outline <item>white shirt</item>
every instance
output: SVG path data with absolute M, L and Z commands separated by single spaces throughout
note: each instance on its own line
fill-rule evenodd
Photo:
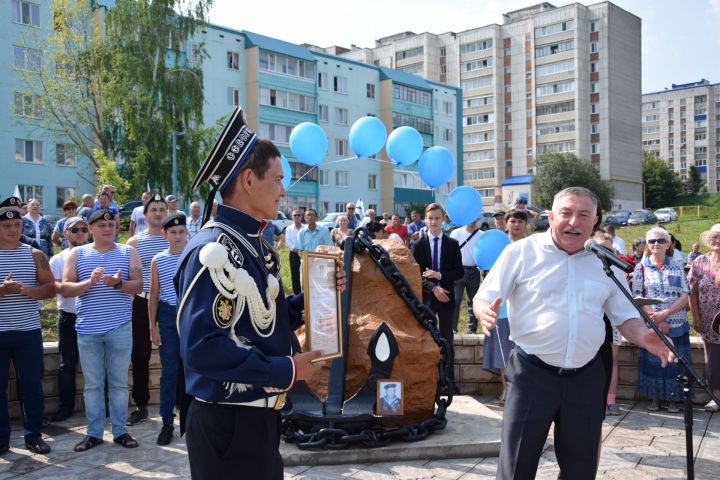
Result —
M 619 326 L 627 320 L 639 317 L 638 313 L 602 270 L 602 263 L 594 254 L 583 251 L 570 256 L 558 248 L 552 239 L 551 232 L 547 231 L 514 242 L 506 247 L 483 282 L 474 298 L 491 302 L 498 297 L 506 300 L 511 339 L 527 353 L 535 355 L 548 364 L 566 368 L 579 368 L 594 358 L 605 337 L 603 313 L 607 315 L 613 326 Z M 627 288 L 625 277 L 619 270 L 614 269 L 618 280 Z
M 62 279 L 63 271 L 66 258 L 72 248 L 68 248 L 50 258 L 49 263 L 51 271 L 55 279 L 61 281 Z M 56 295 L 58 309 L 70 313 L 76 313 L 76 307 L 75 303 L 76 297 L 63 297 L 59 292 Z
M 477 230 L 470 240 L 461 248 L 461 253 L 463 266 L 468 267 L 474 267 L 476 264 L 473 253 L 475 243 L 477 240 L 484 232 Z M 461 227 L 452 231 L 450 235 L 453 239 L 457 240 L 461 246 L 472 234 L 472 232 L 468 232 L 465 227 Z
M 292 224 L 285 228 L 285 244 L 290 251 L 297 249 L 297 242 L 299 229 L 298 229 L 293 222 Z
M 618 253 L 625 255 L 626 243 L 622 238 L 616 235 L 612 238 L 612 242 L 613 246 Z
M 438 238 L 438 254 L 441 258 L 443 234 L 442 232 L 436 237 L 429 232 L 428 229 L 427 234 L 429 242 L 431 254 L 431 260 L 435 260 L 434 257 L 435 253 L 434 252 L 434 238 Z M 440 262 L 440 258 L 437 258 L 438 272 L 442 267 Z
M 131 214 L 131 220 L 135 222 L 136 225 L 135 230 L 135 234 L 141 233 L 147 229 L 147 225 L 145 219 L 144 210 L 144 206 L 139 206 L 134 208 Z

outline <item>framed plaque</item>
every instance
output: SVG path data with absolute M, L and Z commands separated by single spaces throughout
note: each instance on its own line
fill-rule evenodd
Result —
M 330 359 L 342 356 L 342 330 L 340 294 L 337 289 L 336 275 L 338 264 L 336 255 L 311 252 L 302 252 L 302 275 L 304 295 L 304 309 L 306 326 L 305 335 L 305 351 L 319 350 L 323 353 L 314 362 Z
M 378 379 L 377 383 L 376 416 L 402 416 L 404 412 L 403 399 L 403 384 L 401 380 L 385 379 Z

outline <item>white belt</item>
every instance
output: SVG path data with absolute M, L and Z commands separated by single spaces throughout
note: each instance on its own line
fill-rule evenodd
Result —
M 282 409 L 285 403 L 286 397 L 286 393 L 282 393 L 272 397 L 267 397 L 248 402 L 213 402 L 202 399 L 198 397 L 194 397 L 197 400 L 205 403 L 212 404 L 234 406 L 243 406 L 261 408 L 271 408 L 277 410 Z
M 149 296 L 150 295 L 146 292 L 142 292 L 138 294 L 136 294 L 136 296 L 147 300 Z

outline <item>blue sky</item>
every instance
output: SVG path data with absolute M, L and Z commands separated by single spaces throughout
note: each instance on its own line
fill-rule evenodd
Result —
M 309 43 L 324 47 L 333 45 L 373 47 L 375 39 L 404 31 L 440 33 L 451 31 L 457 32 L 493 23 L 502 23 L 502 13 L 539 3 L 527 0 L 421 0 L 402 2 L 383 0 L 275 0 L 257 2 L 249 9 L 246 3 L 235 0 L 215 0 L 209 16 L 212 23 L 240 30 L 248 30 L 295 43 Z M 642 22 L 643 93 L 660 90 L 674 83 L 686 83 L 705 78 L 715 83 L 720 81 L 720 0 L 614 0 L 614 4 L 640 17 Z M 562 0 L 549 3 L 559 6 L 575 3 Z M 587 5 L 599 2 L 579 2 Z

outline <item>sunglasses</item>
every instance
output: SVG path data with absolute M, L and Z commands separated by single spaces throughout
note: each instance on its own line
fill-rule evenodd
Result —
M 355 207 L 349 207 L 346 209 L 351 210 L 355 210 Z
M 88 228 L 86 227 L 72 227 L 74 228 L 70 228 L 69 231 L 74 234 L 78 233 L 79 232 L 86 233 L 88 232 Z
M 668 243 L 668 240 L 663 238 L 660 238 L 656 239 L 649 239 L 648 238 L 647 243 L 651 245 L 654 244 L 664 244 Z

